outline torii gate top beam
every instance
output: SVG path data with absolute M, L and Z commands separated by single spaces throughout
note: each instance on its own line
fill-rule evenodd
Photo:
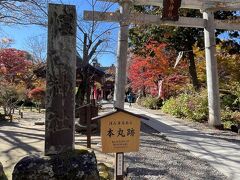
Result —
M 238 0 L 182 0 L 181 7 L 182 8 L 193 9 L 210 10 L 215 11 L 219 10 L 228 11 L 233 11 L 240 10 L 240 1 Z M 162 7 L 163 5 L 163 0 L 126 0 L 124 1 L 129 1 L 134 3 L 134 5 L 150 5 Z M 121 0 L 98 0 L 107 2 L 105 1 L 116 3 L 121 2 Z
M 85 11 L 84 12 L 84 19 L 87 20 L 103 21 L 108 22 L 114 22 L 127 21 L 128 23 L 143 24 L 167 25 L 170 26 L 191 27 L 200 28 L 205 28 L 205 20 L 200 18 L 182 17 L 180 17 L 178 21 L 170 21 L 160 20 L 162 19 L 158 17 L 160 16 L 144 14 L 137 13 L 133 13 L 129 15 L 128 20 L 123 20 L 120 13 L 109 12 Z M 216 20 L 214 21 L 214 25 L 216 29 L 235 30 L 240 30 L 240 27 L 239 20 L 232 21 L 224 20 Z

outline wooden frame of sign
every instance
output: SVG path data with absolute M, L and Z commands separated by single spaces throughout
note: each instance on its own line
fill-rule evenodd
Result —
M 119 180 L 124 178 L 123 172 L 124 168 L 124 157 L 123 152 L 136 152 L 139 150 L 140 138 L 140 133 L 141 119 L 148 119 L 148 118 L 126 111 L 122 109 L 116 108 L 116 111 L 111 112 L 104 115 L 93 118 L 91 120 L 100 120 L 100 130 L 102 146 L 102 152 L 107 153 L 116 153 L 115 166 L 115 179 Z

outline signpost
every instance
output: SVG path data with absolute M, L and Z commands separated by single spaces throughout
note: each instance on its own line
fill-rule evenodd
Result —
M 136 152 L 139 150 L 140 138 L 140 126 L 141 122 L 141 118 L 147 119 L 146 118 L 129 112 L 121 109 L 117 108 L 117 110 L 113 112 L 107 114 L 103 116 L 99 116 L 91 120 L 100 120 L 101 139 L 102 147 L 102 152 L 107 153 L 116 153 L 115 166 L 115 180 L 123 180 L 124 177 L 123 173 L 124 167 L 124 152 Z
M 128 152 L 137 152 L 139 149 L 140 126 L 140 118 L 133 115 L 131 115 L 123 111 L 118 111 L 113 114 L 101 119 L 101 134 L 102 148 L 102 152 L 107 153 Z
M 178 21 L 179 17 L 179 16 L 178 12 L 181 5 L 181 0 L 163 0 L 163 7 L 162 18 L 163 20 L 167 20 Z

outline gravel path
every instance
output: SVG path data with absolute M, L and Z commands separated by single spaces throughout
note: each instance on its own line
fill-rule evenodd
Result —
M 186 150 L 179 148 L 177 144 L 168 140 L 158 132 L 146 125 L 142 123 L 141 130 L 141 144 L 140 151 L 136 153 L 126 153 L 125 155 L 126 161 L 128 165 L 128 178 L 132 180 L 160 180 L 158 179 L 185 180 L 189 179 L 193 180 L 204 179 L 212 180 L 217 179 L 215 180 L 227 179 L 227 177 L 222 174 L 209 165 L 208 163 L 200 159 L 195 157 Z
M 181 149 L 176 143 L 169 141 L 159 133 L 148 126 L 142 124 L 141 131 L 141 142 L 140 151 L 136 153 L 125 153 L 126 160 L 129 165 L 128 170 L 128 178 L 134 180 L 158 180 L 160 179 L 183 180 L 192 179 L 190 180 L 201 179 L 207 180 L 216 179 L 227 179 L 227 178 L 204 161 L 195 157 L 186 150 Z M 33 126 L 35 120 L 41 120 L 45 116 L 42 114 L 26 112 L 24 114 L 24 119 L 15 119 L 16 122 L 12 123 L 0 124 L 0 159 L 9 172 L 11 172 L 12 168 L 19 158 L 28 153 L 42 152 L 44 145 L 44 126 Z M 98 146 L 95 150 L 99 158 L 100 156 L 103 162 L 111 162 L 114 156 L 106 156 L 106 154 L 102 154 Z M 76 144 L 82 144 L 83 141 L 77 136 Z M 104 110 L 108 111 L 111 110 L 110 105 L 109 108 Z M 95 141 L 99 142 L 99 138 Z

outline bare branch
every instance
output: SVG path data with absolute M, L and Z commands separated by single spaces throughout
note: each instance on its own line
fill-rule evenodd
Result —
M 33 61 L 36 63 L 40 63 L 45 61 L 46 59 L 46 51 L 47 47 L 46 42 L 46 37 L 42 35 L 38 35 L 40 36 L 36 36 L 28 38 L 26 42 L 27 49 L 29 50 L 33 57 Z
M 0 17 L 0 22 L 6 24 L 15 24 L 28 25 L 32 24 L 44 26 L 47 26 L 47 7 L 49 0 L 1 0 L 0 3 L 0 10 L 1 8 Z
M 93 47 L 90 53 L 89 54 L 89 58 L 88 56 L 89 60 L 90 60 L 94 54 L 95 54 L 97 49 L 100 45 L 101 44 L 105 41 L 102 40 L 99 40 Z

